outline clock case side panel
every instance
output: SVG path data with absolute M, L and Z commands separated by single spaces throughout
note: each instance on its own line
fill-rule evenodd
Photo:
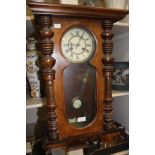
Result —
M 103 66 L 101 59 L 103 58 L 102 46 L 101 37 L 102 30 L 101 27 L 101 23 L 99 20 L 83 19 L 67 18 L 68 19 L 57 17 L 53 17 L 53 23 L 61 24 L 61 28 L 53 28 L 54 34 L 55 34 L 53 39 L 54 43 L 54 47 L 53 56 L 56 60 L 56 63 L 54 69 L 56 70 L 55 87 L 54 86 L 55 92 L 55 97 L 57 109 L 56 112 L 58 117 L 57 118 L 58 125 L 60 138 L 61 140 L 70 137 L 87 134 L 96 133 L 102 132 L 103 128 L 103 110 L 104 90 L 104 79 L 102 70 Z M 80 128 L 76 128 L 69 124 L 68 121 L 65 110 L 64 101 L 64 87 L 63 72 L 65 68 L 69 65 L 69 62 L 62 56 L 60 44 L 61 38 L 66 30 L 67 29 L 72 26 L 81 26 L 88 29 L 91 32 L 95 35 L 97 44 L 96 47 L 96 51 L 93 57 L 90 62 L 92 66 L 96 67 L 96 77 L 97 97 L 97 111 L 96 116 L 92 122 L 88 125 L 86 127 Z

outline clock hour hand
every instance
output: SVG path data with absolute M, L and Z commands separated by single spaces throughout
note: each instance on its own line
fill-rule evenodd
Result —
M 77 44 L 76 45 L 76 50 L 77 48 L 78 47 L 81 45 L 79 44 L 82 38 L 80 36 L 80 38 Z
M 73 46 L 74 46 L 76 45 L 71 42 L 69 45 L 69 49 L 72 50 L 73 50 Z
M 72 42 L 68 45 L 73 48 L 73 46 L 76 46 L 76 44 L 73 44 Z

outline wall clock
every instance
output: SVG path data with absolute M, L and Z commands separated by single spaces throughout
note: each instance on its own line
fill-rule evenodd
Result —
M 113 122 L 112 117 L 112 75 L 113 69 L 112 64 L 115 60 L 112 56 L 112 36 L 113 38 L 112 29 L 113 23 L 123 18 L 129 11 L 82 6 L 66 5 L 55 5 L 47 3 L 39 3 L 29 2 L 28 4 L 34 14 L 36 26 L 38 23 L 40 27 L 39 32 L 40 36 L 38 39 L 40 50 L 42 54 L 39 59 L 39 66 L 41 71 L 41 75 L 45 90 L 47 105 L 46 104 L 47 110 L 47 130 L 46 134 L 47 136 L 46 141 L 43 145 L 44 149 L 48 150 L 57 147 L 64 147 L 67 149 L 75 149 L 80 147 L 85 148 L 90 148 L 92 144 L 97 143 L 99 148 L 103 148 L 105 149 L 122 143 L 127 144 L 128 142 L 123 128 L 120 128 L 120 125 Z

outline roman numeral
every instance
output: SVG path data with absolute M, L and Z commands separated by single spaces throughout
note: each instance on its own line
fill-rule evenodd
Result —
M 89 40 L 89 38 L 86 38 L 85 41 Z
M 86 44 L 86 47 L 91 47 L 91 44 Z
M 73 37 L 74 35 L 71 31 L 70 35 Z
M 79 36 L 79 31 L 76 31 L 76 36 Z
M 83 32 L 81 36 L 82 39 L 83 37 L 85 32 Z
M 85 52 L 89 53 L 91 52 L 87 49 L 86 48 Z
M 87 57 L 83 54 L 85 53 L 82 53 L 83 57 Z
M 70 45 L 68 44 L 63 44 L 64 47 L 68 47 Z

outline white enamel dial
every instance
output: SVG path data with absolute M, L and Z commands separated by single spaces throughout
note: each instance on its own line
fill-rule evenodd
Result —
M 94 52 L 95 48 L 95 40 L 91 33 L 87 30 L 83 28 L 74 27 L 74 28 L 69 29 L 63 36 L 61 42 L 61 46 L 62 52 L 65 58 L 66 58 L 70 61 L 74 63 L 81 63 L 87 60 L 91 57 Z

